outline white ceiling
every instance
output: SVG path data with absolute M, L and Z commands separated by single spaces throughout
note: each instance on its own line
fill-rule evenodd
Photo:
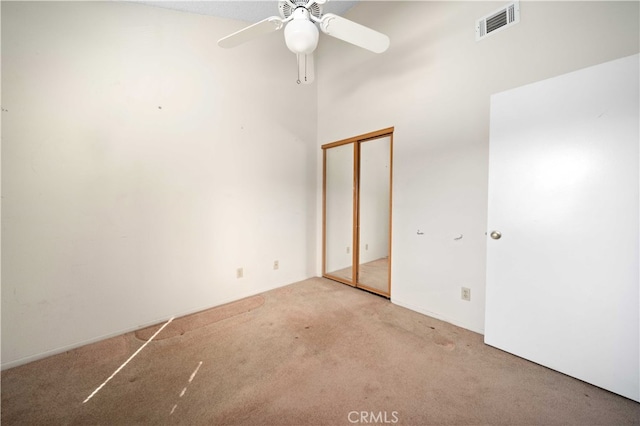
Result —
M 277 0 L 228 0 L 208 1 L 204 0 L 188 1 L 159 1 L 131 0 L 136 2 L 154 6 L 187 12 L 233 19 L 254 23 L 270 16 L 279 16 Z M 333 0 L 326 3 L 322 6 L 323 13 L 332 13 L 341 15 L 356 4 L 358 0 Z

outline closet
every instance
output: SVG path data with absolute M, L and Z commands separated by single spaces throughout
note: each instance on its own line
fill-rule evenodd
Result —
M 391 256 L 391 220 L 393 127 L 323 145 L 323 276 L 328 278 L 390 298 Z

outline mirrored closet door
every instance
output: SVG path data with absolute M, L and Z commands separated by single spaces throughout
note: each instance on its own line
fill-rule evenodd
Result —
M 393 138 L 393 127 L 321 146 L 323 154 L 323 276 L 353 286 L 358 287 L 390 298 L 391 221 L 392 146 Z

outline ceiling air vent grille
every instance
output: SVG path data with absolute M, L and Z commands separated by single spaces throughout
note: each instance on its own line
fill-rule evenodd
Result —
M 501 30 L 516 24 L 520 21 L 519 1 L 515 1 L 487 15 L 476 21 L 476 40 L 480 40 Z

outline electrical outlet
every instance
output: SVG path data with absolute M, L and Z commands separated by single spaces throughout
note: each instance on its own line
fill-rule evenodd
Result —
M 237 271 L 237 278 L 243 278 L 243 268 L 238 268 Z
M 470 301 L 471 295 L 471 291 L 469 288 L 463 287 L 461 289 L 461 299 L 466 301 Z
M 275 270 L 279 269 L 279 261 L 277 260 L 275 260 L 273 264 L 273 269 Z

